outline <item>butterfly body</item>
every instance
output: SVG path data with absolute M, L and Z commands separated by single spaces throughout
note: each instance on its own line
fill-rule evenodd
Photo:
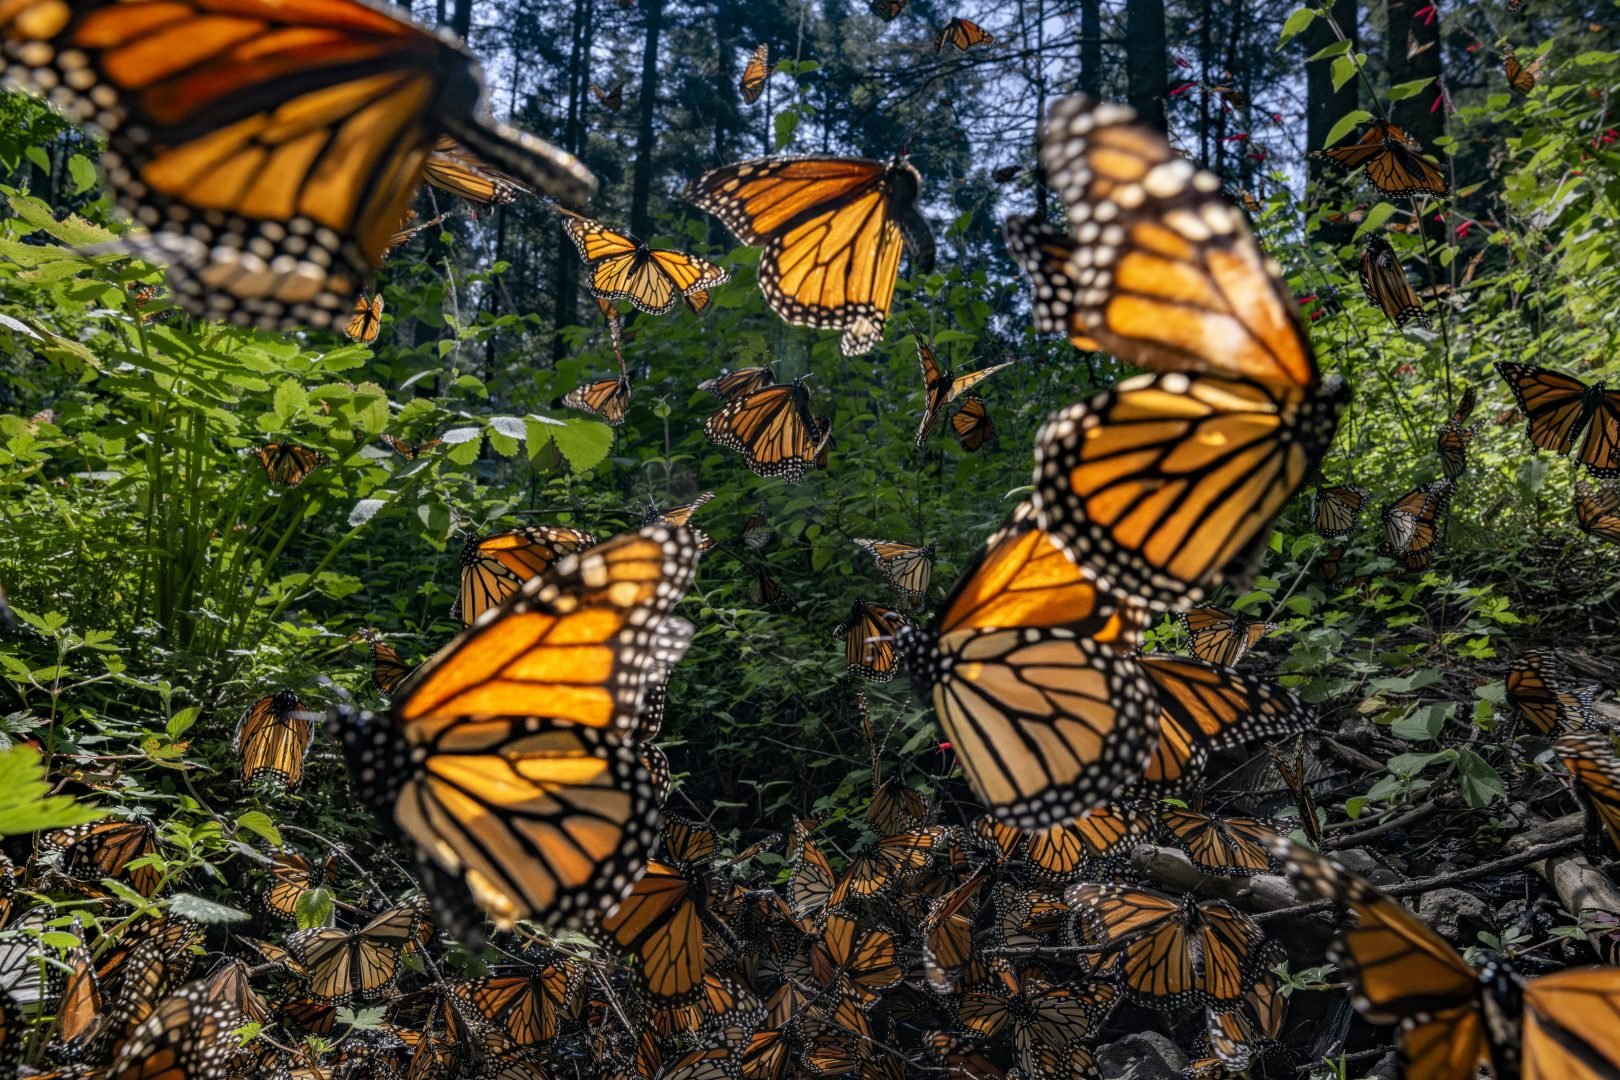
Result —
M 1575 489 L 1574 504 L 1578 523 L 1581 529 L 1594 537 L 1614 543 L 1620 543 L 1620 483 L 1611 480 L 1603 483 L 1594 489 L 1583 481 L 1578 481 Z
M 1382 237 L 1374 236 L 1369 241 L 1360 261 L 1359 275 L 1362 288 L 1368 300 L 1381 309 L 1399 329 L 1414 320 L 1421 326 L 1428 327 L 1429 320 L 1392 246 Z
M 1589 386 L 1572 377 L 1548 369 L 1529 365 L 1505 362 L 1496 364 L 1496 370 L 1509 384 L 1526 419 L 1530 441 L 1535 448 L 1566 456 L 1575 446 L 1576 440 L 1585 432 L 1575 458 L 1594 476 L 1603 479 L 1620 478 L 1620 391 L 1608 391 L 1601 381 Z
M 707 260 L 681 252 L 653 248 L 630 234 L 616 232 L 596 221 L 569 214 L 563 217 L 563 226 L 589 270 L 588 288 L 600 301 L 628 301 L 639 310 L 652 315 L 665 314 L 674 307 L 678 299 L 692 293 L 708 290 L 729 280 L 729 272 Z
M 1200 659 L 1224 666 L 1232 666 L 1263 637 L 1278 628 L 1277 624 L 1209 606 L 1201 606 L 1176 614 L 1177 620 L 1188 635 L 1190 651 Z
M 915 446 L 920 449 L 943 415 L 944 406 L 993 373 L 1011 365 L 1004 363 L 959 376 L 952 371 L 942 371 L 931 348 L 918 336 L 916 340 L 919 365 L 925 388 L 925 409 L 914 439 Z
M 1328 159 L 1351 172 L 1365 167 L 1368 180 L 1385 196 L 1404 197 L 1422 194 L 1445 196 L 1451 191 L 1444 174 L 1434 163 L 1422 156 L 1419 144 L 1406 132 L 1392 123 L 1377 120 L 1356 142 L 1322 151 L 1313 151 L 1311 156 Z
M 752 472 L 764 477 L 779 477 L 789 484 L 801 483 L 806 469 L 815 463 L 830 437 L 830 430 L 823 430 L 810 410 L 809 374 L 789 384 L 769 385 L 735 396 L 705 422 L 704 431 L 716 445 L 741 453 Z

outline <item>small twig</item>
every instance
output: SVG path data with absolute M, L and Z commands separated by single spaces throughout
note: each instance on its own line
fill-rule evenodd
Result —
M 1361 843 L 1365 841 L 1400 829 L 1434 812 L 1438 805 L 1431 799 L 1398 816 L 1360 831 L 1334 837 L 1326 846 L 1335 849 Z

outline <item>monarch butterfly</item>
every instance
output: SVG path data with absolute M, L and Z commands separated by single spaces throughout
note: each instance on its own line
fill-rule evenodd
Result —
M 1189 1067 L 1188 1076 L 1201 1078 L 1232 1075 L 1231 1070 L 1245 1070 L 1255 1063 L 1255 1057 L 1278 1051 L 1281 1045 L 1277 1042 L 1286 1013 L 1286 1000 L 1279 991 L 1277 978 L 1269 972 L 1257 981 L 1240 1010 L 1222 1011 L 1206 1006 L 1202 1044 L 1213 1057 L 1211 1064 L 1202 1069 L 1196 1064 Z
M 312 472 L 328 463 L 324 455 L 312 449 L 294 444 L 270 443 L 256 448 L 255 452 L 271 483 L 287 486 L 296 486 L 309 476 Z
M 974 394 L 969 394 L 951 417 L 950 422 L 952 433 L 967 452 L 975 452 L 996 437 L 996 428 L 981 398 Z
M 239 958 L 227 957 L 214 967 L 204 979 L 203 984 L 212 999 L 231 1002 L 247 1020 L 261 1024 L 270 1018 L 270 1006 L 251 985 L 248 965 Z
M 167 261 L 178 304 L 192 314 L 282 330 L 333 324 L 352 304 L 354 294 L 376 270 L 390 236 L 419 186 L 434 139 L 443 133 L 537 191 L 570 203 L 587 201 L 597 186 L 590 172 L 568 153 L 488 120 L 476 63 L 458 44 L 360 0 L 333 0 L 312 6 L 247 0 L 224 10 L 211 3 L 149 4 L 13 4 L 0 14 L 1 71 L 40 90 L 109 138 L 103 161 L 111 188 L 122 206 L 152 233 L 125 244 L 158 253 Z M 216 35 L 221 17 L 230 19 L 230 32 Z
M 1122 804 L 1117 806 L 1098 806 L 1072 821 L 1061 822 L 1044 829 L 1026 832 L 1024 836 L 1025 853 L 1036 877 L 1048 882 L 1062 882 L 1071 880 L 1083 871 L 1087 860 L 1112 856 L 1123 851 L 1148 835 L 1151 830 L 1151 820 L 1135 806 Z
M 365 799 L 417 846 L 419 867 L 449 930 L 463 941 L 476 932 L 468 896 L 503 927 L 524 916 L 577 926 L 586 912 L 609 908 L 627 892 L 657 831 L 651 780 L 624 736 L 636 728 L 644 684 L 679 660 L 692 628 L 668 613 L 693 581 L 696 545 L 687 531 L 654 525 L 558 560 L 548 573 L 527 581 L 492 614 L 481 619 L 426 664 L 385 718 L 339 706 L 328 714 Z
M 1275 823 L 1260 819 L 1218 816 L 1190 810 L 1166 808 L 1160 812 L 1159 821 L 1174 842 L 1186 850 L 1196 866 L 1211 874 L 1249 876 L 1268 872 L 1274 868 L 1269 845 L 1279 831 Z
M 1381 516 L 1384 538 L 1378 546 L 1378 553 L 1394 559 L 1408 570 L 1420 570 L 1428 565 L 1431 551 L 1438 542 L 1440 529 L 1439 520 L 1456 489 L 1455 482 L 1443 477 L 1426 485 L 1421 485 L 1407 492 L 1394 503 L 1384 508 Z
M 525 526 L 480 537 L 469 537 L 459 554 L 460 586 L 452 617 L 459 615 L 464 625 L 470 626 L 486 611 L 498 605 L 521 587 L 524 582 L 544 572 L 563 557 L 595 546 L 598 541 L 592 533 L 571 526 Z
M 1290 735 L 1311 727 L 1311 713 L 1291 694 L 1236 671 L 1191 658 L 1167 655 L 1137 657 L 1139 668 L 1154 689 L 1159 710 L 1156 738 L 1143 770 L 1130 787 L 1137 794 L 1173 794 L 1184 790 L 1200 775 L 1210 754 L 1263 738 Z
M 757 550 L 769 544 L 774 537 L 769 525 L 769 503 L 762 501 L 755 510 L 745 521 L 742 534 L 745 545 L 751 549 Z
M 990 375 L 1012 365 L 1009 361 L 959 376 L 953 372 L 941 370 L 932 349 L 924 343 L 920 336 L 915 336 L 918 360 L 925 388 L 925 409 L 914 440 L 916 447 L 920 449 L 942 416 L 944 406 Z
M 733 370 L 700 383 L 697 388 L 708 392 L 724 402 L 729 402 L 774 384 L 774 375 L 769 367 L 761 366 Z
M 763 93 L 771 74 L 768 43 L 761 43 L 754 51 L 740 79 L 739 87 L 742 98 L 747 104 L 752 104 L 758 100 Z
M 686 294 L 682 298 L 685 305 L 692 314 L 699 314 L 708 307 L 712 299 L 711 293 L 706 289 L 698 289 Z
M 766 571 L 759 571 L 750 582 L 749 594 L 751 602 L 757 605 L 772 606 L 784 603 L 788 598 L 780 583 Z
M 392 647 L 387 644 L 378 631 L 367 629 L 358 635 L 359 639 L 368 643 L 373 667 L 371 677 L 374 686 L 385 696 L 392 695 L 415 669 L 412 665 L 406 664 Z
M 581 1007 L 585 971 L 576 961 L 561 960 L 542 965 L 522 975 L 499 975 L 451 985 L 451 995 L 501 1030 L 521 1047 L 547 1041 L 557 1034 L 563 1021 L 577 1016 Z
M 1382 236 L 1372 236 L 1362 254 L 1359 267 L 1359 275 L 1362 289 L 1369 302 L 1381 310 L 1399 329 L 1414 320 L 1422 327 L 1429 327 L 1429 318 L 1416 294 L 1394 249 Z
M 955 992 L 958 981 L 973 961 L 974 926 L 973 917 L 978 894 L 988 879 L 988 873 L 981 871 L 975 873 L 932 904 L 921 925 L 921 958 L 926 984 L 937 994 L 948 996 Z
M 636 956 L 642 983 L 660 1008 L 688 1002 L 702 992 L 702 978 L 705 967 L 703 907 L 703 890 L 678 867 L 653 859 L 614 912 L 601 920 L 601 929 L 622 952 Z
M 157 854 L 156 832 L 151 822 L 141 819 L 103 821 L 51 831 L 43 835 L 40 844 L 41 854 L 55 857 L 57 869 L 75 880 L 98 881 L 103 878 L 124 878 L 144 897 L 155 896 L 163 881 L 163 872 L 157 865 L 129 866 L 133 862 Z
M 1599 539 L 1620 543 L 1620 485 L 1613 481 L 1606 481 L 1594 489 L 1581 480 L 1575 486 L 1574 504 L 1578 525 L 1582 530 Z
M 959 51 L 965 51 L 974 46 L 981 45 L 988 46 L 994 44 L 993 36 L 971 21 L 964 18 L 957 17 L 951 19 L 936 37 L 933 50 L 937 54 L 947 44 L 951 44 Z
M 1561 735 L 1554 744 L 1558 757 L 1575 778 L 1581 802 L 1590 809 L 1595 832 L 1606 832 L 1612 845 L 1620 851 L 1620 763 L 1609 735 L 1594 730 Z
M 588 286 L 595 297 L 611 301 L 626 300 L 639 310 L 656 316 L 670 311 L 680 296 L 726 283 L 731 278 L 727 270 L 696 256 L 668 250 L 655 250 L 633 236 L 612 231 L 598 222 L 572 215 L 563 216 L 562 225 L 578 249 L 590 273 Z
M 1511 706 L 1528 719 L 1543 737 L 1590 726 L 1594 718 L 1591 708 L 1601 687 L 1595 685 L 1575 686 L 1574 676 L 1557 657 L 1531 650 L 1512 661 L 1505 681 L 1506 699 Z
M 1175 617 L 1189 638 L 1189 647 L 1192 654 L 1202 660 L 1228 667 L 1234 665 L 1265 635 L 1280 628 L 1277 624 L 1210 606 L 1199 606 L 1184 612 L 1176 612 Z
M 423 167 L 423 179 L 434 187 L 471 202 L 487 205 L 504 205 L 515 201 L 520 194 L 529 194 L 529 189 L 516 179 L 497 169 L 449 136 L 441 136 L 436 141 Z
M 807 374 L 789 384 L 770 386 L 734 398 L 705 421 L 704 431 L 717 446 L 740 453 L 751 470 L 762 477 L 779 477 L 791 485 L 802 481 L 805 470 L 814 462 L 831 432 L 822 432 L 809 410 L 809 392 L 805 384 L 811 376 Z
M 830 910 L 840 908 L 852 898 L 865 899 L 887 893 L 902 880 L 912 876 L 927 866 L 945 834 L 940 827 L 926 827 L 883 837 L 868 852 L 853 859 L 829 897 L 828 906 Z
M 787 895 L 792 918 L 801 919 L 817 915 L 825 909 L 836 883 L 835 877 L 826 855 L 810 835 L 812 821 L 796 822 L 790 834 L 788 859 L 791 870 L 788 882 Z
M 1024 829 L 1039 829 L 1072 819 L 1107 799 L 1120 782 L 1138 771 L 1155 735 L 1152 689 L 1133 664 L 1114 651 L 1135 645 L 1143 619 L 1133 607 L 1120 612 L 1089 569 L 1077 565 L 1034 523 L 1032 509 L 1025 503 L 989 541 L 959 580 L 927 631 L 906 631 L 902 643 L 917 691 L 930 701 L 976 793 L 997 818 Z
M 336 872 L 339 862 L 337 854 L 332 851 L 320 864 L 315 864 L 295 849 L 279 849 L 273 852 L 270 870 L 271 882 L 263 897 L 264 908 L 272 915 L 288 922 L 296 920 L 299 902 L 312 890 L 319 887 Z
M 1587 431 L 1576 457 L 1591 474 L 1601 479 L 1620 478 L 1620 391 L 1606 391 L 1602 381 L 1589 387 L 1578 380 L 1541 367 L 1506 362 L 1495 364 L 1496 370 L 1508 383 L 1527 419 L 1529 438 L 1537 450 L 1548 449 L 1559 455 L 1568 454 L 1583 429 Z
M 813 974 L 824 988 L 848 987 L 864 1002 L 876 1001 L 882 991 L 898 984 L 904 975 L 893 935 L 881 928 L 873 927 L 858 931 L 858 922 L 851 916 L 836 912 L 828 915 L 809 954 Z
M 898 833 L 915 829 L 930 822 L 930 811 L 928 799 L 914 788 L 908 786 L 897 776 L 884 780 L 876 769 L 876 755 L 874 751 L 874 789 L 864 817 L 882 837 L 892 836 Z
M 69 932 L 78 942 L 67 950 L 65 960 L 70 969 L 56 1013 L 59 1036 L 65 1046 L 65 1054 L 70 1057 L 84 1053 L 93 1042 L 103 1017 L 104 1003 L 96 970 L 85 942 L 84 930 L 81 920 L 75 915 Z
M 143 311 L 147 306 L 164 296 L 166 292 L 157 286 L 145 283 L 133 283 L 130 288 L 131 300 L 142 322 L 160 321 L 170 317 L 175 313 L 173 308 L 149 312 Z
M 965 991 L 956 1005 L 956 1020 L 963 1029 L 981 1038 L 992 1038 L 1012 1028 L 1019 1075 L 1046 1080 L 1096 1074 L 1089 1069 L 1074 1071 L 1071 1058 L 1073 1045 L 1094 1038 L 1117 1002 L 1118 990 L 1114 983 L 1090 979 L 1073 986 L 1057 982 L 1044 970 L 1031 965 L 1015 974 L 999 958 L 985 987 Z
M 622 373 L 615 378 L 586 382 L 568 392 L 561 400 L 564 406 L 595 414 L 606 424 L 616 427 L 622 424 L 630 404 L 632 395 L 631 379 L 627 373 Z
M 995 1063 L 990 1055 L 982 1051 L 983 1041 L 942 1031 L 925 1031 L 922 1037 L 924 1050 L 928 1057 L 949 1076 L 984 1078 L 988 1080 L 1001 1080 L 1008 1075 L 1006 1069 Z M 1089 1076 L 1095 1069 L 1088 1063 L 1070 1073 L 1076 1076 Z
M 283 690 L 257 700 L 246 709 L 239 719 L 234 736 L 234 747 L 242 761 L 242 782 L 247 783 L 266 774 L 284 787 L 295 788 L 301 783 L 304 763 L 312 739 L 314 726 L 320 714 L 307 709 L 293 690 Z
M 872 555 L 884 576 L 902 595 L 907 606 L 914 606 L 926 597 L 935 555 L 935 546 L 931 540 L 925 547 L 897 542 L 857 538 L 852 542 Z
M 408 242 L 417 234 L 440 224 L 451 214 L 446 211 L 423 223 L 415 226 L 404 227 L 393 233 L 387 241 L 383 254 L 385 260 L 395 249 Z M 417 216 L 414 211 L 408 211 L 400 225 L 405 226 Z
M 156 1002 L 152 1010 L 119 1045 L 105 1074 L 106 1080 L 206 1080 L 227 1075 L 227 1067 L 239 1047 L 233 1032 L 247 1020 L 236 1004 L 213 998 L 205 984 L 198 982 Z
M 1450 189 L 1444 174 L 1435 163 L 1421 155 L 1421 145 L 1411 136 L 1393 123 L 1377 121 L 1355 142 L 1335 148 L 1311 152 L 1311 156 L 1329 160 L 1352 172 L 1365 166 L 1367 179 L 1385 196 L 1405 197 L 1423 194 L 1446 197 Z
M 915 169 L 899 158 L 889 161 L 813 156 L 754 159 L 712 170 L 687 186 L 685 199 L 719 218 L 743 243 L 762 247 L 758 282 L 770 307 L 789 324 L 842 330 L 841 349 L 847 357 L 865 353 L 881 340 L 897 277 L 902 244 L 911 251 L 914 273 L 931 271 L 935 244 L 917 205 L 921 179 Z
M 834 628 L 833 638 L 844 638 L 846 669 L 873 681 L 886 682 L 892 680 L 896 668 L 898 643 L 902 628 L 912 625 L 911 620 L 901 612 L 858 599 L 853 606 L 847 620 Z
M 611 112 L 617 113 L 621 110 L 624 100 L 623 94 L 624 84 L 622 80 L 610 89 L 605 89 L 593 82 L 589 84 L 589 89 L 602 105 Z
M 1150 890 L 1095 883 L 1078 883 L 1066 889 L 1065 898 L 1107 952 L 1122 952 L 1121 975 L 1127 994 L 1143 1005 L 1210 1005 L 1228 1009 L 1238 1006 L 1266 968 L 1265 934 L 1250 917 L 1218 900 L 1197 902 L 1190 896 L 1176 897 Z
M 876 16 L 886 22 L 891 21 L 903 11 L 910 0 L 868 0 L 868 9 Z
M 1414 1080 L 1472 1080 L 1480 1064 L 1489 1064 L 1497 1077 L 1521 1076 L 1528 1080 L 1620 1074 L 1620 1034 L 1604 1019 L 1620 1012 L 1620 987 L 1611 968 L 1572 968 L 1526 981 L 1499 958 L 1477 972 L 1442 938 L 1392 898 L 1328 858 L 1280 839 L 1276 851 L 1286 859 L 1288 874 L 1305 895 L 1329 900 L 1354 912 L 1359 924 L 1330 945 L 1328 957 L 1354 985 L 1353 1005 L 1370 1023 L 1402 1025 L 1396 1041 L 1403 1075 Z
M 1444 477 L 1454 480 L 1466 470 L 1466 451 L 1479 429 L 1479 425 L 1464 427 L 1466 421 L 1473 411 L 1477 401 L 1477 391 L 1472 385 L 1465 389 L 1455 410 L 1442 425 L 1437 436 L 1437 448 L 1441 461 Z
M 413 445 L 391 434 L 385 433 L 379 436 L 380 440 L 408 461 L 413 461 L 439 446 L 443 444 L 443 439 L 438 437 L 428 439 L 418 444 Z
M 1005 183 L 1009 182 L 1015 178 L 1021 170 L 1022 166 L 1015 164 L 998 168 L 993 171 L 991 175 L 994 182 L 999 183 Z
M 1545 59 L 1544 55 L 1537 56 L 1527 65 L 1520 62 L 1512 46 L 1503 46 L 1502 53 L 1505 73 L 1509 86 L 1516 92 L 1526 95 L 1530 94 L 1540 79 Z
M 1346 536 L 1354 529 L 1363 506 L 1371 496 L 1371 491 L 1353 484 L 1331 487 L 1317 486 L 1313 520 L 1315 531 L 1320 535 L 1331 538 Z
M 416 907 L 406 904 L 385 910 L 358 929 L 316 928 L 293 931 L 286 938 L 287 948 L 309 973 L 308 992 L 314 1000 L 330 1003 L 348 1001 L 351 997 L 374 998 L 392 986 L 398 975 L 401 951 L 415 938 L 420 913 Z
M 1323 838 L 1322 828 L 1306 773 L 1307 759 L 1304 736 L 1300 735 L 1295 739 L 1291 752 L 1285 755 L 1276 745 L 1267 744 L 1266 749 L 1283 781 L 1293 796 L 1298 813 L 1301 827 L 1312 843 L 1320 846 Z

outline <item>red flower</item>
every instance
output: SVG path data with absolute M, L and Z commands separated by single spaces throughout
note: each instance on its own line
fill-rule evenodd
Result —
M 1245 156 L 1250 160 L 1259 161 L 1265 161 L 1268 157 L 1268 153 L 1263 150 L 1254 151 Z
M 1431 4 L 1414 11 L 1414 17 L 1422 19 L 1425 25 L 1433 25 L 1434 21 L 1437 16 L 1437 10 L 1435 5 Z
M 1177 87 L 1171 91 L 1169 96 L 1178 96 L 1195 87 L 1197 84 L 1193 82 L 1187 82 Z
M 1456 227 L 1455 234 L 1458 239 L 1464 238 L 1471 230 L 1475 223 L 1471 220 L 1465 220 Z

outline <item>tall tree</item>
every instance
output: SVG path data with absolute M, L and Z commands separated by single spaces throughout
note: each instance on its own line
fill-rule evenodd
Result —
M 1386 43 L 1390 86 L 1427 79 L 1429 83 L 1419 94 L 1394 103 L 1391 108 L 1391 120 L 1417 138 L 1427 150 L 1445 131 L 1446 108 L 1442 80 L 1442 48 L 1440 42 L 1440 21 L 1437 8 L 1426 0 L 1388 0 L 1386 8 Z
M 1338 121 L 1357 107 L 1359 82 L 1351 79 L 1337 89 L 1333 84 L 1331 56 L 1306 62 L 1306 94 L 1307 145 L 1310 150 L 1323 149 L 1328 135 Z M 1342 34 L 1349 43 L 1349 52 L 1356 52 L 1358 41 L 1356 0 L 1334 0 L 1331 10 L 1331 21 L 1317 17 L 1299 38 L 1305 58 L 1312 57 L 1334 45 Z M 1342 185 L 1341 173 L 1323 158 L 1307 158 L 1308 183 L 1313 202 Z M 1355 226 L 1347 222 L 1324 223 L 1320 235 L 1324 241 L 1337 245 L 1348 241 Z
M 594 0 L 574 0 L 567 79 L 567 109 L 561 147 L 578 155 L 584 147 L 583 116 L 586 106 L 588 79 L 588 66 L 594 27 Z M 560 228 L 555 230 L 556 253 L 553 279 L 556 283 L 554 316 L 551 349 L 553 360 L 562 359 L 565 354 L 565 344 L 559 330 L 576 322 L 579 265 L 574 245 Z
M 1146 121 L 1161 130 L 1167 130 L 1166 96 L 1169 77 L 1166 38 L 1165 6 L 1162 0 L 1128 0 L 1126 7 L 1127 94 L 1129 102 Z
M 641 237 L 649 236 L 651 223 L 650 204 L 652 180 L 654 169 L 655 127 L 654 123 L 658 92 L 659 44 L 663 26 L 664 0 L 642 0 L 646 23 L 639 96 L 637 101 L 638 115 L 635 168 L 631 202 L 630 225 L 632 232 Z
M 1099 0 L 1080 0 L 1080 68 L 1079 89 L 1094 98 L 1100 98 L 1102 86 L 1102 62 L 1100 4 Z

